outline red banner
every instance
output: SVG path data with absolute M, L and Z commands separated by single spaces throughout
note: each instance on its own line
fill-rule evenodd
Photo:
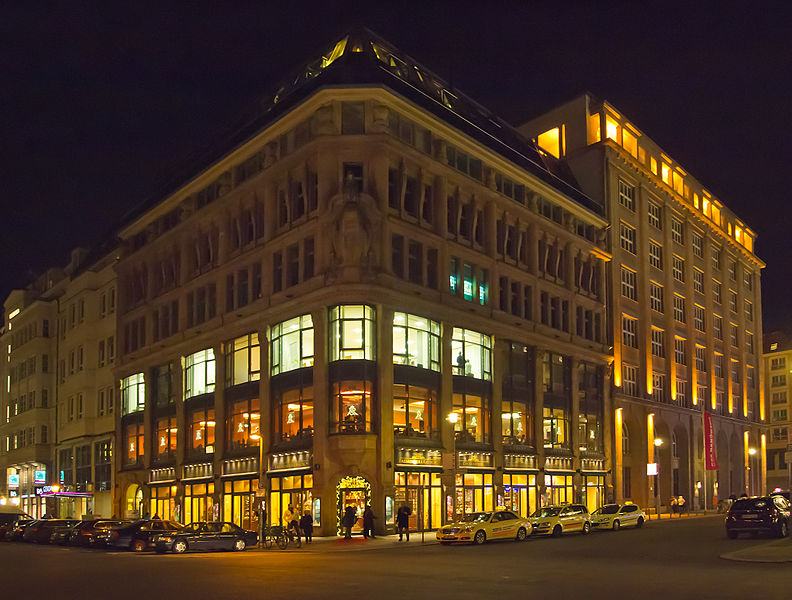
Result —
M 705 410 L 704 413 L 704 436 L 705 456 L 706 470 L 718 470 L 719 468 L 716 454 L 714 428 L 710 413 Z

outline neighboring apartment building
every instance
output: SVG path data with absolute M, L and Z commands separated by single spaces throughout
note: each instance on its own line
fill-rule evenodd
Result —
M 49 270 L 24 289 L 12 291 L 4 305 L 6 326 L 0 338 L 0 348 L 5 359 L 0 364 L 0 380 L 5 382 L 0 391 L 0 468 L 4 474 L 0 502 L 19 504 L 21 509 L 37 518 L 47 513 L 63 517 L 80 517 L 93 514 L 110 517 L 112 504 L 112 450 L 114 435 L 115 380 L 112 371 L 115 349 L 115 255 L 111 252 L 99 259 L 78 248 L 65 268 Z
M 56 460 L 58 467 L 56 483 L 71 495 L 60 498 L 58 512 L 61 517 L 79 517 L 93 514 L 108 517 L 112 515 L 112 452 L 115 424 L 116 385 L 112 369 L 115 361 L 115 321 L 116 291 L 115 254 L 111 252 L 99 258 L 85 262 L 85 257 L 78 253 L 74 256 L 83 259 L 64 287 L 59 300 L 59 339 Z
M 755 233 L 668 155 L 607 102 L 584 94 L 519 128 L 549 154 L 563 159 L 588 195 L 605 206 L 610 223 L 610 245 L 613 256 L 608 281 L 614 360 L 614 414 L 615 426 L 613 467 L 618 499 L 633 499 L 645 505 L 666 504 L 670 495 L 680 495 L 701 505 L 742 492 L 760 493 L 764 488 L 764 431 L 760 425 L 766 420 L 760 354 L 762 344 L 760 274 L 764 264 L 754 253 Z M 702 409 L 713 414 L 719 470 L 715 473 L 704 471 Z M 659 487 L 647 475 L 647 463 L 659 466 Z
M 48 501 L 42 493 L 47 485 L 53 482 L 53 450 L 55 439 L 55 418 L 57 338 L 57 301 L 64 275 L 62 270 L 50 269 L 24 290 L 14 290 L 4 302 L 5 327 L 0 335 L 0 382 L 0 472 L 3 476 L 0 485 L 0 499 L 4 503 L 16 504 L 25 512 L 35 517 L 40 517 L 56 508 L 54 497 Z
M 792 488 L 792 474 L 790 470 L 791 461 L 785 459 L 792 436 L 792 407 L 790 403 L 792 396 L 792 340 L 783 332 L 776 331 L 764 335 L 764 366 L 765 388 L 767 390 L 769 431 L 767 446 L 767 487 L 771 490 L 778 488 L 788 490 Z
M 335 534 L 343 507 L 372 505 L 380 528 L 392 527 L 398 505 L 411 502 L 414 528 L 435 528 L 460 513 L 506 505 L 525 516 L 541 503 L 583 501 L 592 509 L 613 496 L 609 458 L 612 420 L 605 313 L 606 261 L 603 209 L 556 174 L 557 160 L 541 155 L 504 122 L 368 31 L 348 35 L 272 94 L 256 124 L 178 190 L 143 210 L 121 230 L 123 253 L 118 264 L 119 342 L 116 373 L 121 381 L 121 409 L 117 417 L 117 513 L 189 520 L 219 518 L 255 528 L 260 501 L 266 501 L 269 522 L 278 523 L 287 505 L 313 513 L 318 533 Z

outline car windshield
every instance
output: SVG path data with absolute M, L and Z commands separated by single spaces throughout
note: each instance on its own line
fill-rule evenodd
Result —
M 619 505 L 607 505 L 597 509 L 593 514 L 596 515 L 605 515 L 614 514 L 618 513 L 619 509 Z
M 762 509 L 767 507 L 767 500 L 764 498 L 743 498 L 745 499 L 740 499 L 735 502 L 732 508 L 735 510 L 753 510 Z
M 549 517 L 554 517 L 558 516 L 562 509 L 561 507 L 546 507 L 535 511 L 532 515 L 532 517 L 544 518 Z
M 462 516 L 461 522 L 473 523 L 477 523 L 489 521 L 492 514 L 491 512 L 482 512 L 480 513 L 473 513 Z

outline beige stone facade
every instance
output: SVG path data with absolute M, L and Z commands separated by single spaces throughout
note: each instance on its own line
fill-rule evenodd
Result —
M 789 490 L 792 483 L 790 476 L 790 460 L 786 460 L 792 427 L 792 417 L 790 411 L 790 401 L 792 394 L 792 344 L 787 336 L 780 332 L 772 332 L 765 335 L 763 356 L 765 385 L 767 392 L 767 413 L 769 430 L 767 440 L 767 488 L 772 491 L 777 488 Z

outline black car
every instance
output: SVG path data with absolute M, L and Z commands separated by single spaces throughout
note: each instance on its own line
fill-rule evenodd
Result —
M 779 495 L 761 497 L 741 498 L 732 503 L 727 515 L 725 523 L 727 536 L 732 539 L 736 538 L 739 533 L 743 532 L 750 533 L 754 535 L 761 532 L 771 533 L 779 537 L 785 537 L 789 534 L 790 522 L 792 518 L 792 507 L 787 499 Z
M 75 529 L 81 525 L 82 521 L 70 521 L 60 525 L 56 526 L 51 529 L 49 540 L 49 544 L 55 544 L 64 545 L 68 544 Z
M 5 540 L 10 542 L 15 541 L 21 541 L 27 527 L 37 522 L 35 519 L 24 518 L 20 518 L 6 531 Z
M 55 528 L 71 524 L 72 525 L 78 523 L 78 520 L 70 519 L 44 519 L 36 521 L 26 528 L 21 539 L 26 542 L 41 543 L 49 543 L 51 534 Z
M 226 550 L 243 551 L 246 547 L 257 543 L 258 537 L 256 532 L 243 529 L 233 523 L 223 522 L 194 522 L 177 532 L 160 535 L 155 542 L 157 552 L 164 552 L 171 551 L 175 553 L 183 553 L 189 551 Z
M 177 532 L 185 527 L 178 522 L 153 519 L 151 520 L 141 520 L 125 526 L 112 528 L 107 539 L 107 547 L 117 549 L 128 549 L 137 552 L 153 549 L 154 538 L 167 532 Z
M 107 535 L 111 529 L 125 526 L 132 523 L 128 521 L 100 519 L 90 519 L 80 523 L 72 530 L 68 543 L 74 546 L 83 546 L 94 547 L 104 545 L 107 539 Z
M 32 520 L 32 517 L 19 511 L 14 512 L 0 512 L 0 540 L 5 539 L 7 533 L 14 527 L 16 523 L 23 519 Z

